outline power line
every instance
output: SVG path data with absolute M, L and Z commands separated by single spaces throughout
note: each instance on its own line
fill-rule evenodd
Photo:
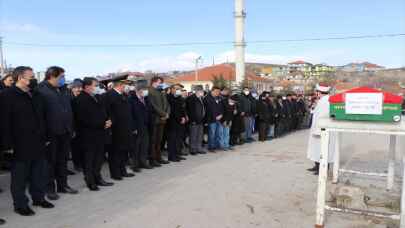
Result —
M 166 47 L 189 46 L 204 46 L 217 45 L 234 44 L 234 41 L 203 41 L 199 42 L 190 42 L 168 43 L 149 43 L 141 44 L 55 44 L 35 43 L 13 42 L 3 42 L 3 44 L 13 46 L 38 47 L 50 47 L 54 48 L 61 47 L 70 48 L 77 47 L 98 48 L 102 47 L 109 48 L 119 48 L 152 47 Z M 283 39 L 265 40 L 247 41 L 246 44 L 267 44 L 271 43 L 294 42 L 324 41 L 337 40 L 343 40 L 366 39 L 372 39 L 385 38 L 400 37 L 405 36 L 405 33 L 395 33 L 393 34 L 386 34 L 364 35 L 351 36 L 331 37 L 306 38 L 302 39 Z

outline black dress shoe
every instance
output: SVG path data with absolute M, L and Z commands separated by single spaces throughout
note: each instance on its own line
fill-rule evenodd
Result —
M 78 191 L 68 186 L 66 186 L 64 187 L 58 188 L 58 193 L 69 194 L 78 194 Z
M 145 169 L 153 169 L 153 167 L 147 164 L 142 164 L 140 167 L 140 168 Z
M 161 167 L 161 163 L 160 165 L 159 163 L 155 161 L 151 161 L 150 164 L 151 166 L 156 167 Z
M 57 193 L 53 192 L 50 192 L 46 194 L 47 198 L 50 200 L 54 201 L 59 199 L 60 197 Z
M 6 220 L 2 219 L 0 219 L 0 225 L 2 225 L 6 224 Z
M 194 155 L 194 156 L 198 154 L 199 153 L 194 152 L 190 152 L 190 155 Z
M 208 152 L 202 151 L 197 152 L 200 154 L 206 154 Z
M 169 159 L 170 162 L 180 162 L 180 159 L 174 158 L 176 159 Z
M 140 173 L 141 171 L 142 170 L 138 167 L 131 167 L 131 170 L 135 172 Z
M 3 193 L 3 189 L 0 188 L 0 193 Z
M 128 178 L 133 177 L 136 175 L 132 173 L 126 173 L 121 176 Z
M 14 211 L 18 214 L 19 214 L 23 216 L 31 216 L 35 215 L 35 213 L 31 208 L 27 206 L 26 208 L 15 208 Z
M 104 180 L 100 180 L 96 182 L 96 185 L 99 186 L 107 187 L 108 186 L 112 186 L 115 184 L 111 182 L 107 182 Z
M 96 184 L 91 184 L 89 185 L 88 186 L 89 190 L 92 191 L 99 191 L 100 190 Z
M 158 163 L 163 164 L 169 164 L 170 162 L 163 159 L 162 159 L 158 161 Z
M 312 172 L 313 172 L 317 170 L 317 167 L 315 166 L 306 170 Z
M 124 179 L 121 177 L 111 177 L 111 179 L 118 181 L 122 181 Z
M 54 208 L 54 205 L 51 203 L 45 200 L 44 200 L 40 202 L 33 202 L 33 206 L 38 206 L 42 208 L 51 209 L 49 208 Z
M 186 160 L 186 158 L 179 156 L 178 155 L 177 159 L 182 160 Z
M 68 169 L 67 172 L 68 175 L 75 175 L 76 173 L 71 170 Z

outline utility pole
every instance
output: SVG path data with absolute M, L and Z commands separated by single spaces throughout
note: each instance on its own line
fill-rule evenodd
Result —
M 244 35 L 245 31 L 245 20 L 246 16 L 244 0 L 235 0 L 235 10 L 234 14 L 235 20 L 235 60 L 236 76 L 235 81 L 238 86 L 244 79 L 245 81 L 245 49 L 246 45 Z
M 3 77 L 5 73 L 5 67 L 6 67 L 4 63 L 3 48 L 2 41 L 3 37 L 0 36 L 0 76 L 2 76 Z

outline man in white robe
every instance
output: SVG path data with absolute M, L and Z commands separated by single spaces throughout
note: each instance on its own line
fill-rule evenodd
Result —
M 330 107 L 329 100 L 329 95 L 330 87 L 326 86 L 317 85 L 316 89 L 320 94 L 320 98 L 313 112 L 313 119 L 311 127 L 310 132 L 307 151 L 307 158 L 316 163 L 313 168 L 308 169 L 308 171 L 314 172 L 314 176 L 319 174 L 319 168 L 321 148 L 321 130 L 318 125 L 319 119 L 324 118 L 329 118 L 329 111 Z M 333 163 L 334 159 L 334 147 L 335 137 L 334 133 L 330 133 L 329 154 L 328 163 Z

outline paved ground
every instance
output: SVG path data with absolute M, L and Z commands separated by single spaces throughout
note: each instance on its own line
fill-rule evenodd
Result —
M 245 145 L 232 152 L 225 152 L 189 157 L 186 162 L 168 165 L 158 169 L 145 171 L 135 177 L 118 183 L 114 186 L 95 193 L 87 191 L 80 175 L 76 175 L 71 178 L 71 185 L 81 190 L 79 195 L 63 195 L 53 210 L 35 209 L 38 215 L 27 218 L 18 216 L 12 212 L 9 191 L 0 195 L 0 217 L 6 218 L 8 223 L 5 227 L 18 228 L 33 227 L 44 228 L 89 228 L 93 227 L 150 228 L 245 228 L 252 227 L 275 228 L 303 228 L 313 227 L 315 218 L 315 199 L 318 179 L 304 170 L 313 164 L 306 160 L 306 148 L 308 131 L 301 131 L 283 138 L 268 142 Z M 356 164 L 366 166 L 365 157 L 375 164 L 372 169 L 384 169 L 385 150 L 387 147 L 385 138 L 366 136 L 344 136 L 345 154 L 343 161 L 346 165 L 357 159 L 363 160 Z M 380 221 L 372 221 L 361 217 L 343 216 L 334 214 L 328 217 L 328 227 L 336 228 L 357 227 L 387 227 Z M 0 177 L 0 185 L 7 189 L 8 176 L 4 175 Z M 357 150 L 366 152 L 354 154 Z

